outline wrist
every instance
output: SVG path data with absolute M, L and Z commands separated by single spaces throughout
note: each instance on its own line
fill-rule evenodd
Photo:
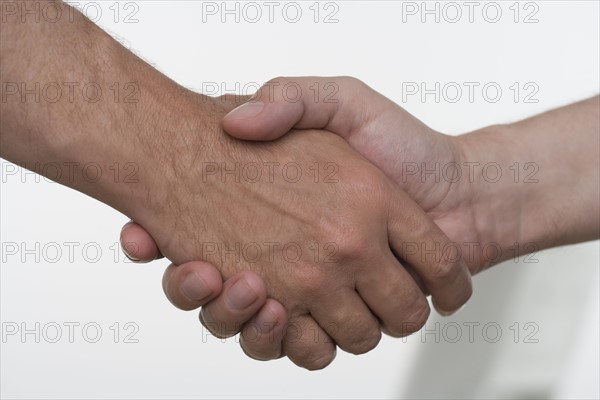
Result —
M 480 270 L 505 260 L 552 246 L 557 239 L 548 233 L 556 231 L 548 217 L 545 202 L 549 188 L 544 188 L 543 176 L 539 171 L 541 162 L 535 154 L 518 133 L 512 124 L 491 126 L 456 137 L 454 141 L 463 167 L 467 172 L 468 179 L 462 181 L 463 191 L 468 194 L 467 202 L 471 205 L 481 248 L 496 248 L 488 254 L 484 254 L 482 265 L 478 265 L 476 269 Z
M 152 101 L 146 111 L 147 117 L 134 134 L 136 159 L 139 163 L 140 181 L 135 189 L 137 202 L 142 202 L 145 207 L 141 208 L 134 201 L 123 205 L 123 211 L 137 221 L 144 222 L 163 209 L 165 201 L 175 201 L 179 199 L 169 199 L 175 185 L 185 185 L 189 183 L 191 187 L 197 188 L 197 201 L 204 201 L 205 193 L 200 174 L 202 163 L 215 158 L 215 154 L 225 154 L 223 140 L 218 140 L 218 136 L 224 136 L 219 126 L 221 118 L 226 113 L 220 113 L 214 106 L 210 98 L 190 93 L 180 88 L 171 88 L 165 96 L 166 101 Z

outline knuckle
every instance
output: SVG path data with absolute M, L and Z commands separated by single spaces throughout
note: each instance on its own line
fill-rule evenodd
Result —
M 282 76 L 278 76 L 271 79 L 264 84 L 259 91 L 263 101 L 273 102 L 280 98 L 282 93 L 282 88 L 290 84 L 294 84 L 291 78 Z
M 261 361 L 267 361 L 277 359 L 280 355 L 278 350 L 270 348 L 261 343 L 257 343 L 256 341 L 248 340 L 246 336 L 241 335 L 240 341 L 240 345 L 244 353 L 249 357 L 256 360 Z
M 301 263 L 294 268 L 293 277 L 292 281 L 297 283 L 297 287 L 302 294 L 312 294 L 325 292 L 330 289 L 331 277 L 321 268 L 317 265 L 312 263 Z
M 373 329 L 369 332 L 357 340 L 348 350 L 350 352 L 357 355 L 366 353 L 374 349 L 379 343 L 381 339 L 381 332 L 378 327 L 377 329 Z
M 335 356 L 335 350 L 332 351 L 321 353 L 310 354 L 306 359 L 301 362 L 301 366 L 311 371 L 319 370 L 323 369 L 329 365 L 334 360 Z
M 352 89 L 360 89 L 365 87 L 366 85 L 363 81 L 355 77 L 351 76 L 344 76 L 340 78 L 340 80 L 341 84 L 345 87 Z
M 461 306 L 468 302 L 468 300 L 472 297 L 473 291 L 473 287 L 471 279 L 468 279 L 468 284 L 465 288 L 462 293 L 462 300 L 459 306 Z
M 392 196 L 392 192 L 390 182 L 383 173 L 371 165 L 367 165 L 359 172 L 354 174 L 351 183 L 353 193 L 357 199 L 365 204 L 365 206 L 372 207 L 373 210 L 377 210 L 383 206 L 388 204 Z
M 277 76 L 267 81 L 267 84 L 283 84 L 290 80 L 288 78 L 284 76 Z
M 340 213 L 325 220 L 320 221 L 318 229 L 315 233 L 316 242 L 321 244 L 327 255 L 326 262 L 339 264 L 359 258 L 364 259 L 366 253 L 371 251 L 372 245 L 372 239 L 367 238 L 362 225 L 354 216 L 344 215 Z M 326 258 L 322 257 L 321 262 Z
M 339 241 L 339 246 L 340 256 L 347 260 L 352 260 L 363 259 L 368 252 L 371 247 L 372 243 L 365 239 L 363 235 L 357 232 L 347 232 Z
M 430 314 L 430 308 L 427 302 L 425 300 L 424 304 L 417 306 L 415 311 L 407 318 L 403 334 L 405 335 L 414 333 L 422 329 L 426 322 Z
M 341 262 L 351 260 L 362 259 L 371 247 L 372 241 L 367 239 L 364 233 L 356 223 L 345 216 L 340 216 L 336 221 L 325 229 L 323 238 L 329 242 L 334 244 L 335 248 L 334 261 Z
M 422 301 L 419 301 L 417 305 L 413 306 L 411 311 L 408 316 L 400 321 L 398 325 L 386 326 L 389 335 L 395 337 L 407 336 L 420 330 L 425 324 L 430 314 L 430 307 L 426 300 Z
M 437 257 L 433 264 L 431 268 L 431 276 L 433 280 L 442 280 L 452 276 L 454 274 L 460 270 L 459 262 L 452 261 L 446 257 Z

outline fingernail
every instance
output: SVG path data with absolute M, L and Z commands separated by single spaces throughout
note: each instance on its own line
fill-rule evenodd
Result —
M 236 108 L 227 114 L 224 118 L 229 119 L 250 119 L 255 117 L 263 111 L 264 107 L 264 103 L 260 101 L 258 102 L 248 102 Z
M 464 305 L 452 311 L 447 311 L 440 308 L 434 305 L 435 308 L 437 312 L 441 315 L 445 317 L 448 316 L 450 316 L 459 312 L 464 306 Z
M 127 246 L 132 243 L 126 243 L 126 244 L 121 246 L 123 252 L 128 259 L 133 262 L 137 262 L 141 261 L 140 259 L 131 255 L 127 249 Z
M 258 296 L 257 295 L 253 288 L 248 285 L 244 280 L 239 280 L 231 287 L 226 295 L 226 302 L 228 306 L 232 309 L 237 310 L 243 310 L 250 306 L 251 304 L 255 302 Z
M 201 276 L 197 272 L 192 272 L 185 277 L 183 282 L 181 286 L 181 293 L 188 299 L 194 301 L 198 301 L 203 299 L 211 295 L 212 293 L 209 287 Z

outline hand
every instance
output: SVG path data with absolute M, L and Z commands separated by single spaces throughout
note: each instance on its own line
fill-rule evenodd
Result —
M 249 102 L 235 109 L 224 118 L 223 127 L 232 136 L 249 140 L 274 140 L 292 129 L 326 129 L 344 138 L 355 149 L 383 171 L 419 204 L 452 241 L 449 253 L 455 248 L 466 262 L 472 274 L 505 260 L 546 248 L 595 239 L 599 233 L 598 219 L 584 217 L 598 215 L 598 167 L 597 147 L 598 139 L 598 96 L 507 125 L 492 126 L 457 136 L 444 135 L 428 127 L 397 105 L 354 78 L 277 78 L 264 85 Z M 291 101 L 285 97 L 288 91 L 276 89 L 294 86 L 299 95 Z M 573 190 L 564 191 L 564 182 L 570 182 Z M 336 89 L 334 98 L 330 99 L 331 92 L 328 88 Z
M 381 169 L 415 200 L 455 243 L 461 247 L 460 251 L 473 274 L 490 265 L 490 260 L 484 252 L 473 251 L 472 243 L 482 243 L 485 235 L 480 229 L 475 216 L 481 210 L 472 202 L 473 186 L 465 179 L 459 179 L 457 184 L 452 184 L 451 179 L 440 179 L 441 169 L 457 165 L 462 168 L 464 156 L 459 139 L 436 132 L 428 127 L 391 101 L 354 78 L 278 78 L 270 81 L 254 96 L 252 101 L 237 108 L 223 119 L 223 128 L 234 137 L 250 140 L 273 140 L 285 134 L 291 129 L 326 129 L 343 137 L 349 144 Z M 300 98 L 292 102 L 285 98 L 285 91 L 276 89 L 291 85 L 299 87 Z M 331 85 L 337 89 L 335 98 L 328 99 L 329 92 L 322 90 L 320 99 L 315 100 L 315 85 L 321 89 Z
M 420 138 L 424 147 L 429 143 L 435 143 L 436 136 L 446 137 L 435 133 L 388 100 L 377 94 L 358 81 L 349 80 L 349 82 L 341 86 L 341 100 L 346 108 L 341 107 L 327 110 L 327 106 L 311 109 L 306 109 L 305 114 L 300 117 L 297 114 L 297 107 L 290 103 L 284 101 L 279 105 L 276 98 L 271 102 L 270 100 L 264 103 L 273 108 L 265 109 L 261 115 L 263 119 L 257 123 L 264 125 L 265 129 L 257 128 L 257 131 L 264 132 L 267 138 L 276 136 L 285 129 L 287 129 L 298 121 L 298 127 L 303 128 L 312 124 L 322 126 L 323 124 L 305 119 L 308 118 L 324 119 L 329 120 L 334 114 L 334 110 L 338 114 L 346 113 L 340 116 L 346 122 L 351 120 L 346 118 L 349 114 L 356 115 L 356 114 L 363 115 L 355 111 L 361 107 L 367 107 L 367 105 L 355 104 L 349 104 L 351 98 L 360 98 L 372 106 L 379 106 L 379 108 L 375 107 L 372 116 L 374 120 L 381 113 L 388 112 L 391 107 L 401 115 L 397 116 L 404 119 L 399 122 L 405 123 L 402 129 L 408 133 L 405 135 L 387 135 L 397 142 L 405 140 L 407 145 L 410 141 L 417 142 Z M 420 196 L 420 200 L 423 206 L 428 206 L 432 208 L 429 204 L 436 201 L 431 193 L 423 190 L 421 182 L 414 180 L 411 185 L 404 185 L 409 189 L 413 189 L 413 195 Z M 298 80 L 294 79 L 294 82 L 299 82 L 303 85 L 303 93 L 311 93 L 306 88 L 311 84 L 307 81 L 314 83 L 314 78 L 305 78 Z M 213 321 L 221 319 L 232 320 L 229 316 L 231 312 L 223 311 L 222 316 L 217 313 L 210 312 Z M 233 118 L 233 125 L 229 116 L 235 116 L 232 112 L 224 121 L 225 127 L 233 131 L 236 129 L 236 120 Z M 386 143 L 381 147 L 389 149 L 390 153 L 394 149 L 403 147 L 403 143 Z M 128 233 L 128 229 L 124 229 L 123 236 L 127 242 L 136 242 L 135 238 L 126 238 Z M 389 131 L 389 127 L 379 125 L 377 127 L 384 132 Z M 144 231 L 138 226 L 130 224 L 129 227 L 137 229 L 139 233 Z M 242 318 L 236 321 L 236 326 L 240 327 L 245 320 Z M 249 125 L 239 124 L 237 125 L 250 128 L 258 125 L 251 123 Z M 439 149 L 447 150 L 453 148 L 449 145 L 446 147 L 438 145 Z M 435 193 L 443 193 L 438 188 L 434 187 L 430 190 Z M 151 239 L 146 233 L 144 240 L 148 242 L 150 247 Z M 401 177 L 395 177 L 399 184 L 405 183 Z M 247 353 L 254 354 L 259 354 L 259 352 L 246 349 Z M 417 156 L 411 155 L 409 159 L 418 160 Z M 151 246 L 150 254 L 156 250 L 155 246 Z M 390 124 L 398 125 L 398 121 L 389 121 Z M 181 289 L 174 287 L 172 289 L 175 293 Z M 373 144 L 364 139 L 363 143 L 372 145 Z M 349 85 L 355 85 L 354 90 L 350 90 Z M 205 311 L 211 308 L 210 304 L 204 308 Z M 377 133 L 378 137 L 385 139 L 385 137 Z M 444 155 L 451 158 L 453 154 L 446 154 Z M 267 358 L 261 355 L 262 356 L 256 357 L 262 359 Z M 434 298 L 434 304 L 437 304 L 437 299 Z M 269 119 L 269 113 L 274 113 Z M 309 125 L 302 126 L 302 122 Z M 279 318 L 284 318 L 284 315 L 280 315 Z M 319 82 L 322 86 L 325 82 Z M 215 332 L 218 336 L 221 332 Z M 444 314 L 443 308 L 439 307 Z M 260 94 L 254 97 L 259 98 Z M 342 126 L 341 129 L 348 129 Z M 300 121 L 303 117 L 305 121 Z M 331 120 L 335 125 L 335 120 Z M 465 226 L 465 231 L 469 228 Z M 242 333 L 242 343 L 244 336 Z M 278 110 L 277 105 L 281 106 Z M 439 156 L 440 160 L 444 158 Z M 357 93 L 358 89 L 361 93 Z M 301 102 L 295 104 L 303 104 Z M 441 150 L 438 154 L 442 154 Z M 229 332 L 232 334 L 236 332 Z
M 215 336 L 221 338 L 233 336 L 241 330 L 240 345 L 246 354 L 257 360 L 268 360 L 282 357 L 281 348 L 287 322 L 287 312 L 280 303 L 272 299 L 267 299 L 267 291 L 262 279 L 253 271 L 243 271 L 230 278 L 223 284 L 220 272 L 215 266 L 202 261 L 191 261 L 178 266 L 171 264 L 165 271 L 162 283 L 164 292 L 173 305 L 183 310 L 192 310 L 201 307 L 200 322 Z M 124 254 L 134 262 L 148 262 L 162 257 L 150 234 L 139 225 L 132 221 L 124 225 L 120 238 Z M 237 293 L 233 293 L 232 287 L 239 281 L 243 281 L 242 285 L 236 285 Z
M 472 243 L 482 243 L 483 234 L 476 222 L 472 199 L 473 187 L 461 178 L 458 185 L 453 185 L 450 179 L 440 179 L 440 173 L 427 175 L 427 169 L 440 168 L 454 164 L 460 165 L 464 157 L 459 139 L 436 132 L 428 127 L 397 105 L 354 78 L 325 78 L 306 77 L 302 78 L 278 78 L 270 81 L 254 96 L 252 101 L 237 108 L 223 118 L 223 127 L 230 134 L 241 139 L 254 140 L 272 140 L 285 134 L 291 129 L 326 129 L 343 137 L 349 144 L 381 169 L 422 207 L 454 242 L 461 246 L 461 253 L 473 274 L 490 264 L 484 253 L 471 251 L 468 246 Z M 300 87 L 301 96 L 298 101 L 291 102 L 286 99 L 281 88 L 290 84 Z M 321 98 L 314 101 L 314 84 L 321 89 L 330 83 L 337 89 L 335 98 L 327 99 L 328 93 L 321 90 Z
M 283 279 L 270 255 L 282 255 L 280 250 L 269 247 L 268 262 L 261 252 L 255 259 L 260 276 L 268 281 L 269 295 L 279 298 L 306 327 L 314 326 L 309 314 L 348 322 L 343 309 L 331 307 L 348 293 L 359 293 L 391 329 L 405 333 L 415 327 L 402 324 L 398 330 L 395 296 L 382 296 L 381 288 L 414 302 L 401 304 L 400 309 L 417 320 L 428 312 L 419 296 L 409 297 L 415 286 L 403 269 L 377 263 L 399 257 L 420 275 L 439 308 L 460 304 L 460 294 L 470 293 L 470 282 L 459 260 L 450 263 L 449 258 L 421 259 L 403 245 L 451 245 L 447 240 L 416 207 L 366 163 L 334 141 L 318 139 L 315 131 L 302 134 L 317 145 L 316 152 L 289 135 L 272 146 L 242 144 L 226 139 L 216 126 L 227 108 L 181 88 L 129 52 L 75 10 L 69 23 L 19 23 L 14 20 L 0 24 L 6 46 L 0 48 L 4 77 L 12 82 L 88 81 L 105 88 L 118 81 L 131 83 L 141 97 L 130 103 L 100 101 L 89 104 L 61 99 L 50 102 L 27 102 L 14 95 L 2 108 L 0 156 L 26 168 L 52 162 L 60 169 L 53 179 L 106 203 L 143 224 L 155 238 L 159 251 L 182 265 L 195 257 L 219 262 L 219 254 L 205 254 L 204 244 L 232 246 L 251 236 L 266 239 L 270 234 L 300 240 L 294 243 L 301 250 L 322 237 L 343 238 L 334 271 L 325 270 L 323 261 L 298 257 L 299 268 L 292 270 L 293 279 Z M 541 239 L 542 247 L 597 238 L 598 226 L 593 217 L 598 215 L 597 190 L 597 168 L 589 168 L 583 176 L 576 176 L 581 166 L 597 165 L 597 145 L 598 97 L 497 131 L 500 135 L 489 135 L 494 129 L 468 135 L 473 140 L 456 139 L 456 156 L 495 154 L 490 148 L 506 155 L 506 144 L 515 143 L 515 137 L 523 138 L 519 161 L 541 149 L 545 151 L 539 158 L 545 183 L 534 188 L 521 188 L 501 198 L 489 185 L 480 186 L 469 197 L 482 237 L 501 238 L 501 248 L 514 238 L 515 227 L 519 229 L 519 239 Z M 342 185 L 328 191 L 312 191 L 304 178 L 267 187 L 242 185 L 233 188 L 198 180 L 197 162 L 209 163 L 212 169 L 201 172 L 231 174 L 222 163 L 233 160 L 246 166 L 277 153 L 283 161 L 290 161 L 290 150 L 300 150 L 302 163 L 323 159 L 325 153 L 350 162 L 350 170 L 343 173 Z M 320 346 L 303 346 L 284 337 L 282 352 L 313 367 L 325 364 L 327 354 L 313 351 Z M 139 168 L 139 182 L 120 181 L 100 172 L 123 164 Z M 255 261 L 234 262 L 226 259 L 218 264 L 221 273 L 227 278 L 254 267 Z M 566 176 L 573 183 L 571 192 L 562 191 L 559 196 L 547 196 L 546 189 L 559 187 Z M 359 301 L 366 313 L 353 315 L 363 329 L 369 326 L 369 309 Z M 579 134 L 567 147 L 556 145 L 569 129 Z M 82 174 L 91 160 L 99 172 L 93 180 Z M 25 44 L 36 57 L 25 62 L 17 50 Z M 341 346 L 350 330 L 330 332 Z M 60 44 L 68 37 L 79 37 L 68 49 Z M 567 169 L 552 162 L 557 155 L 569 164 Z M 374 259 L 377 267 L 366 270 L 359 265 Z M 499 217 L 483 217 L 491 204 Z M 519 206 L 517 218 L 506 219 L 515 206 Z M 555 211 L 563 204 L 570 205 L 558 218 Z M 247 196 L 236 208 L 231 206 L 242 194 Z M 378 247 L 366 249 L 366 236 Z M 255 232 L 262 221 L 271 229 Z M 48 170 L 32 168 L 48 177 Z M 302 183 L 291 190 L 286 183 Z M 357 233 L 356 224 L 367 227 Z M 386 286 L 377 284 L 384 275 Z M 447 193 L 442 200 L 455 197 Z M 313 330 L 318 339 L 322 331 Z M 332 285 L 339 290 L 328 292 Z
M 498 166 L 506 172 L 513 171 L 514 165 L 542 167 L 539 175 L 527 177 L 520 181 L 509 175 L 508 179 L 483 179 L 469 176 L 472 171 L 459 171 L 470 179 L 455 179 L 444 198 L 436 206 L 428 205 L 430 211 L 453 210 L 452 202 L 472 205 L 471 228 L 452 221 L 454 212 L 439 213 L 447 218 L 446 229 L 450 236 L 463 246 L 489 243 L 501 251 L 492 255 L 468 251 L 467 260 L 473 272 L 512 256 L 517 256 L 546 247 L 598 238 L 598 224 L 592 219 L 581 220 L 579 210 L 588 210 L 593 215 L 598 215 L 598 204 L 593 204 L 598 197 L 597 168 L 589 169 L 587 174 L 580 175 L 581 165 L 598 165 L 598 159 L 589 143 L 598 143 L 598 97 L 566 107 L 508 126 L 491 127 L 452 139 L 431 130 L 401 109 L 356 80 L 343 78 L 336 81 L 340 89 L 338 103 L 316 108 L 305 95 L 301 102 L 291 103 L 267 97 L 267 104 L 242 107 L 247 112 L 252 109 L 260 111 L 254 120 L 251 113 L 245 117 L 238 112 L 229 114 L 223 124 L 229 131 L 242 137 L 260 137 L 264 133 L 267 139 L 280 135 L 293 126 L 297 128 L 314 126 L 335 129 L 410 192 L 417 197 L 432 184 L 422 173 L 416 176 L 423 182 L 414 181 L 415 169 L 415 165 L 426 171 L 433 169 L 418 160 L 426 159 L 430 153 L 425 147 L 428 143 L 434 149 L 451 149 L 440 152 L 442 160 L 455 159 L 459 167 L 490 163 Z M 403 128 L 403 134 L 382 136 L 368 127 L 386 122 Z M 561 189 L 563 181 L 576 173 L 579 195 L 565 199 L 566 192 Z M 566 131 L 577 133 L 569 138 L 572 149 L 566 152 L 555 144 Z M 324 79 L 293 79 L 293 83 L 302 83 L 303 93 L 307 93 L 307 84 L 325 86 Z M 561 216 L 554 212 L 557 204 L 572 204 L 571 217 Z M 410 150 L 400 168 L 394 154 L 406 149 Z M 549 163 L 551 153 L 562 159 L 564 164 Z M 460 242 L 469 239 L 469 232 L 482 239 L 478 242 Z M 548 202 L 547 192 L 562 193 Z M 356 106 L 357 100 L 379 106 L 372 109 L 366 104 Z M 268 86 L 287 83 L 280 79 L 272 81 Z M 433 181 L 439 180 L 440 172 L 434 169 Z M 371 135 L 372 142 L 361 139 L 361 135 Z M 146 232 L 146 238 L 150 247 L 156 247 Z M 432 215 L 443 224 L 445 219 Z M 422 205 L 429 199 L 420 197 Z M 254 101 L 262 100 L 259 93 Z M 446 182 L 451 180 L 444 176 Z
M 470 276 L 462 261 L 441 259 L 425 260 L 404 250 L 405 242 L 432 244 L 449 241 L 423 211 L 377 169 L 339 138 L 309 131 L 288 135 L 277 142 L 259 144 L 232 139 L 221 130 L 220 121 L 232 107 L 184 89 L 149 66 L 76 11 L 61 2 L 60 7 L 73 11 L 72 22 L 22 24 L 14 20 L 0 24 L 7 45 L 0 48 L 3 71 L 10 82 L 93 82 L 100 87 L 109 87 L 115 82 L 129 82 L 136 88 L 137 98 L 131 102 L 115 102 L 106 98 L 93 102 L 72 101 L 65 95 L 52 102 L 24 102 L 14 95 L 2 106 L 0 156 L 23 167 L 57 164 L 59 173 L 52 176 L 56 181 L 99 200 L 135 220 L 152 235 L 161 253 L 179 265 L 198 259 L 217 265 L 225 280 L 243 271 L 253 270 L 265 281 L 269 296 L 284 305 L 290 318 L 280 351 L 296 363 L 315 370 L 329 364 L 335 353 L 334 340 L 342 349 L 359 354 L 374 347 L 380 338 L 380 324 L 393 335 L 407 334 L 421 327 L 429 313 L 428 303 L 416 282 L 397 260 L 397 256 L 420 275 L 441 308 L 452 310 L 463 304 L 470 289 Z M 334 180 L 328 183 L 309 175 L 310 168 L 325 168 L 328 164 L 338 169 Z M 118 166 L 134 166 L 136 180 L 120 180 L 104 172 Z M 22 60 L 17 49 L 25 44 L 36 56 L 32 62 Z M 100 172 L 89 180 L 85 170 L 92 161 Z M 271 167 L 291 165 L 293 169 L 279 170 L 273 180 Z M 260 179 L 239 178 L 239 167 Z M 67 48 L 60 44 L 68 37 L 80 38 Z M 49 171 L 35 169 L 49 178 Z M 232 293 L 244 281 L 232 285 Z
M 254 95 L 251 101 L 233 110 L 223 120 L 223 127 L 231 136 L 248 140 L 273 140 L 282 136 L 292 129 L 322 129 L 330 131 L 342 137 L 355 149 L 383 171 L 417 203 L 453 241 L 453 246 L 445 250 L 451 252 L 457 245 L 472 273 L 476 273 L 488 266 L 490 262 L 485 253 L 472 250 L 472 243 L 482 243 L 486 236 L 477 217 L 483 210 L 473 200 L 473 186 L 461 169 L 461 178 L 452 183 L 453 166 L 464 167 L 465 156 L 460 138 L 444 135 L 431 129 L 397 105 L 355 78 L 344 77 L 334 78 L 303 77 L 299 78 L 277 78 L 268 82 Z M 293 102 L 286 98 L 286 91 L 277 89 L 291 86 L 298 87 L 299 98 L 294 97 Z M 329 87 L 336 89 L 334 97 L 329 99 L 331 90 L 322 90 Z M 315 87 L 319 88 L 321 97 L 315 100 Z M 421 254 L 426 249 L 417 249 Z
M 414 254 L 405 254 L 403 244 L 409 241 L 430 246 L 449 241 L 412 201 L 368 162 L 354 154 L 342 139 L 313 132 L 287 136 L 276 143 L 255 144 L 231 140 L 217 131 L 200 138 L 189 129 L 190 119 L 175 117 L 170 120 L 184 121 L 170 129 L 185 137 L 178 143 L 177 136 L 166 140 L 174 157 L 160 164 L 152 163 L 166 189 L 152 190 L 150 207 L 136 220 L 152 234 L 162 254 L 179 264 L 194 259 L 202 259 L 217 265 L 225 279 L 242 270 L 253 269 L 266 281 L 270 296 L 280 301 L 288 311 L 291 325 L 304 334 L 297 339 L 283 338 L 283 352 L 294 361 L 309 368 L 321 368 L 332 359 L 335 350 L 330 335 L 343 350 L 358 353 L 370 350 L 379 340 L 379 323 L 371 311 L 381 320 L 385 330 L 395 336 L 411 333 L 422 326 L 429 313 L 426 300 L 417 284 L 395 258 L 394 253 L 403 258 L 423 279 L 425 285 L 443 309 L 453 310 L 461 306 L 470 294 L 470 275 L 463 264 L 433 257 L 427 261 Z M 273 162 L 283 165 L 294 162 L 304 173 L 298 182 L 277 178 L 270 182 L 228 181 L 222 170 L 234 165 L 265 164 Z M 339 166 L 337 182 L 316 181 L 307 171 L 314 165 L 322 166 L 329 163 Z M 244 247 L 250 244 L 259 244 L 258 255 L 251 263 L 246 257 L 226 256 L 225 248 Z M 290 263 L 283 252 L 287 244 L 293 244 L 301 258 Z M 210 143 L 209 154 L 197 154 L 208 146 L 200 143 Z M 205 161 L 202 165 L 194 164 L 198 157 Z M 198 227 L 197 215 L 204 216 Z M 184 110 L 183 116 L 192 115 L 189 110 Z M 213 112 L 218 113 L 220 105 L 216 104 Z M 320 255 L 314 259 L 316 245 Z M 268 243 L 276 243 L 276 247 L 268 248 Z M 170 166 L 161 171 L 159 165 Z

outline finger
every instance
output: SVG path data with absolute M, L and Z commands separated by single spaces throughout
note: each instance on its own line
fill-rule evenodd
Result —
M 370 260 L 371 264 L 368 269 L 360 270 L 356 277 L 356 288 L 361 297 L 369 307 L 381 320 L 383 330 L 390 335 L 396 337 L 406 336 L 419 330 L 425 323 L 429 315 L 430 310 L 426 297 L 408 271 L 400 264 L 388 248 L 380 251 L 381 256 L 375 259 Z
M 471 275 L 460 255 L 460 249 L 457 244 L 452 242 L 420 207 L 410 199 L 406 193 L 397 190 L 398 195 L 391 206 L 390 217 L 388 221 L 388 233 L 390 244 L 396 255 L 408 262 L 421 279 L 432 296 L 432 302 L 437 311 L 444 315 L 449 315 L 462 307 L 470 297 L 472 293 Z M 406 201 L 398 200 L 404 198 Z
M 297 365 L 310 370 L 316 370 L 323 369 L 332 362 L 336 354 L 336 347 L 333 341 L 311 316 L 307 315 L 301 315 L 293 318 L 288 322 L 283 339 L 283 353 L 293 362 Z
M 223 128 L 231 135 L 240 139 L 255 140 L 273 140 L 293 129 L 326 129 L 348 139 L 351 134 L 364 126 L 374 115 L 379 115 L 391 107 L 396 107 L 394 103 L 379 94 L 359 80 L 349 77 L 303 77 L 285 78 L 281 77 L 271 80 L 258 90 L 249 102 L 237 107 L 223 118 Z
M 133 221 L 126 223 L 123 227 L 120 234 L 120 241 L 123 253 L 130 259 L 135 262 L 149 262 L 163 257 L 159 250 L 157 245 L 151 235 L 142 227 Z
M 237 274 L 227 280 L 223 286 L 222 294 L 202 308 L 200 314 L 200 320 L 205 327 L 214 335 L 221 338 L 229 337 L 238 333 L 241 329 L 243 324 L 250 320 L 265 303 L 267 294 L 265 285 L 262 279 L 254 273 L 248 271 L 244 271 Z
M 381 331 L 378 319 L 372 313 L 355 290 L 341 289 L 330 295 L 320 298 L 318 306 L 311 308 L 311 314 L 317 322 L 342 350 L 355 354 L 363 354 L 375 348 L 381 339 Z
M 241 333 L 240 344 L 245 353 L 252 358 L 263 361 L 275 359 L 282 357 L 282 343 L 287 322 L 287 313 L 284 307 L 278 302 L 272 299 L 267 299 L 265 304 L 253 318 L 248 322 L 244 326 Z
M 220 294 L 222 287 L 222 279 L 218 270 L 210 264 L 198 261 L 193 261 L 177 266 L 172 264 L 165 270 L 162 283 L 164 292 L 172 304 L 183 310 L 191 310 L 202 306 Z

